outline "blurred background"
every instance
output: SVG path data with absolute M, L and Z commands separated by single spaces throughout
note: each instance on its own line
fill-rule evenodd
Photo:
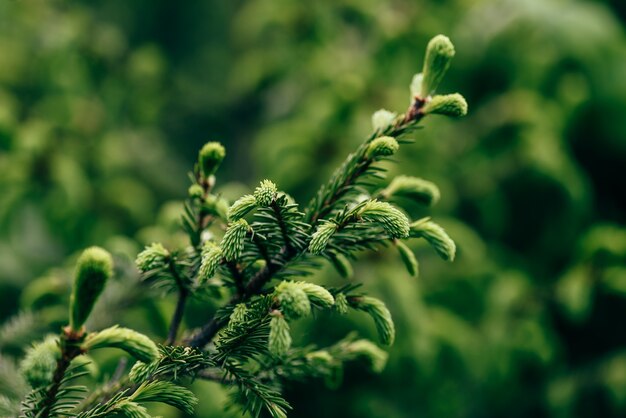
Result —
M 119 273 L 93 321 L 95 326 L 119 323 L 162 337 L 175 300 L 138 290 L 131 259 L 142 246 L 156 240 L 175 245 L 182 238 L 176 231 L 189 170 L 201 145 L 210 139 L 223 142 L 229 152 L 217 179 L 225 196 L 237 197 L 263 178 L 270 178 L 304 204 L 340 161 L 370 133 L 370 115 L 380 107 L 403 112 L 409 102 L 408 83 L 421 68 L 424 47 L 430 37 L 443 32 L 454 41 L 458 53 L 440 92 L 462 92 L 470 103 L 470 114 L 459 122 L 429 117 L 414 146 L 403 147 L 390 171 L 423 177 L 439 184 L 443 200 L 431 210 L 413 208 L 412 217 L 431 215 L 446 228 L 460 247 L 454 264 L 443 263 L 430 249 L 415 243 L 421 269 L 419 279 L 410 278 L 394 252 L 372 253 L 356 266 L 355 278 L 386 301 L 396 320 L 399 335 L 386 370 L 378 377 L 358 363 L 345 368 L 343 385 L 334 391 L 321 381 L 290 385 L 286 393 L 297 417 L 430 417 L 434 418 L 547 417 L 621 417 L 626 415 L 626 41 L 626 4 L 621 0 L 360 0 L 299 2 L 291 0 L 207 1 L 181 2 L 154 0 L 119 1 L 0 0 L 0 349 L 5 370 L 27 344 L 64 322 L 73 257 L 87 245 L 102 245 L 116 254 Z M 298 339 L 329 344 L 356 327 L 363 336 L 375 335 L 366 319 L 357 315 L 339 319 L 322 316 L 302 325 Z M 224 393 L 216 385 L 200 383 L 198 417 L 238 416 L 223 412 Z M 189 307 L 188 328 L 199 324 L 208 309 L 199 302 Z M 100 360 L 99 378 L 105 380 L 117 363 L 116 352 Z M 330 267 L 319 275 L 318 281 L 339 286 L 343 282 Z M 175 418 L 177 411 L 155 409 L 153 413 Z

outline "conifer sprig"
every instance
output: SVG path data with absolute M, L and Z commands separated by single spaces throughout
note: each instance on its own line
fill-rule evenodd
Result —
M 429 115 L 463 116 L 468 106 L 460 94 L 434 95 L 455 53 L 449 38 L 437 36 L 429 44 L 422 73 L 415 76 L 411 84 L 411 104 L 403 115 L 382 109 L 372 115 L 373 133 L 352 153 L 317 192 L 304 210 L 272 181 L 264 179 L 253 191 L 229 204 L 215 189 L 217 171 L 226 155 L 223 145 L 210 141 L 199 152 L 184 207 L 182 226 L 190 241 L 186 248 L 170 249 L 157 242 L 146 247 L 135 259 L 143 280 L 178 297 L 164 344 L 160 346 L 150 337 L 131 329 L 113 326 L 103 330 L 87 330 L 89 315 L 112 272 L 112 256 L 97 246 L 86 250 L 78 260 L 67 325 L 59 336 L 53 336 L 29 350 L 19 370 L 33 389 L 22 404 L 22 416 L 43 418 L 73 415 L 82 418 L 117 416 L 148 418 L 145 402 L 162 402 L 191 415 L 198 398 L 184 385 L 196 377 L 218 381 L 233 388 L 233 402 L 256 418 L 264 411 L 274 418 L 285 418 L 290 407 L 280 392 L 285 381 L 321 377 L 336 384 L 343 362 L 365 359 L 375 373 L 383 370 L 388 354 L 373 342 L 351 335 L 327 348 L 297 347 L 291 334 L 294 323 L 322 309 L 335 315 L 346 315 L 353 309 L 370 315 L 383 346 L 393 344 L 396 332 L 391 313 L 383 301 L 366 294 L 354 293 L 359 284 L 347 284 L 337 288 L 327 288 L 305 280 L 327 258 L 343 278 L 353 276 L 352 263 L 362 251 L 395 246 L 411 277 L 418 275 L 418 260 L 404 240 L 424 238 L 441 257 L 452 262 L 457 251 L 454 242 L 438 224 L 426 217 L 412 222 L 399 204 L 406 198 L 428 206 L 438 203 L 440 190 L 431 182 L 415 177 L 399 176 L 375 191 L 371 179 L 386 180 L 381 162 L 395 155 L 408 140 L 403 136 L 419 127 L 420 120 Z M 99 387 L 81 403 L 86 389 L 69 383 L 85 374 L 83 356 L 102 348 L 117 348 L 137 360 L 131 370 L 111 384 Z M 230 296 L 227 303 L 213 311 L 202 329 L 178 340 L 189 298 L 208 295 L 220 297 Z

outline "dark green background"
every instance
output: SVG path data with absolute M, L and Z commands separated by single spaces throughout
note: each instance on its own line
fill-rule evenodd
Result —
M 393 252 L 374 253 L 357 265 L 355 278 L 387 302 L 397 323 L 398 338 L 385 373 L 375 377 L 357 363 L 346 369 L 344 386 L 332 392 L 321 382 L 294 385 L 286 391 L 296 417 L 617 417 L 626 415 L 626 174 L 626 9 L 622 1 L 513 0 L 399 1 L 354 0 L 301 2 L 290 0 L 208 1 L 87 1 L 0 0 L 0 321 L 22 310 L 40 311 L 42 328 L 55 330 L 63 318 L 72 257 L 84 246 L 100 244 L 114 252 L 128 279 L 118 278 L 93 325 L 119 322 L 160 337 L 174 302 L 157 294 L 137 296 L 133 305 L 119 295 L 135 280 L 130 263 L 133 252 L 156 239 L 174 246 L 182 237 L 173 232 L 188 182 L 186 175 L 200 146 L 209 139 L 224 142 L 229 153 L 218 177 L 224 195 L 235 198 L 263 178 L 270 178 L 304 204 L 337 164 L 370 132 L 370 114 L 381 107 L 402 112 L 408 104 L 408 83 L 419 67 L 428 38 L 444 32 L 456 43 L 457 55 L 441 92 L 463 92 L 471 107 L 468 117 L 460 121 L 431 118 L 415 136 L 416 144 L 402 148 L 390 173 L 417 175 L 437 182 L 444 198 L 432 211 L 412 207 L 411 216 L 433 215 L 450 233 L 460 246 L 457 262 L 447 265 L 424 246 L 414 246 L 421 264 L 421 277 L 410 279 Z M 374 335 L 369 323 L 357 315 L 346 320 L 320 316 L 299 330 L 299 340 L 329 343 L 357 327 L 362 335 Z M 222 416 L 222 394 L 213 385 L 202 385 L 198 417 Z M 20 356 L 19 340 L 7 340 L 6 324 L 0 346 L 6 356 Z M 318 277 L 322 283 L 342 283 L 330 268 Z M 190 310 L 195 326 L 207 307 L 197 302 Z M 102 359 L 104 379 L 114 357 Z

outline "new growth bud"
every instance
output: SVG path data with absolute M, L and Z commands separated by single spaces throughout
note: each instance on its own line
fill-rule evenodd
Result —
M 107 280 L 112 275 L 113 263 L 111 255 L 105 250 L 99 247 L 92 247 L 85 250 L 78 259 L 75 274 L 75 278 L 72 292 L 70 300 L 70 328 L 75 331 L 79 331 L 89 316 L 97 299 L 103 290 Z
M 269 338 L 268 339 L 268 348 L 271 353 L 277 356 L 281 356 L 285 355 L 291 346 L 292 340 L 289 330 L 289 325 L 280 311 L 273 311 L 271 314 Z
M 392 238 L 403 238 L 408 236 L 409 232 L 409 221 L 405 214 L 392 205 L 386 202 L 381 202 L 377 200 L 370 200 L 358 208 L 356 214 L 357 218 L 367 221 L 379 224 Z
M 155 343 L 148 337 L 133 330 L 114 326 L 98 332 L 94 333 L 88 335 L 82 347 L 86 352 L 100 348 L 113 347 L 121 349 L 137 359 L 145 363 L 149 363 L 157 359 L 159 355 L 158 349 Z
M 219 167 L 225 156 L 225 148 L 218 142 L 207 142 L 202 148 L 199 153 L 198 161 L 201 172 L 205 178 L 207 178 L 215 173 Z
M 375 139 L 370 143 L 367 149 L 366 154 L 367 158 L 372 159 L 389 156 L 395 154 L 399 148 L 399 144 L 395 138 L 388 136 L 383 136 Z
M 422 204 L 429 206 L 433 205 L 438 202 L 440 195 L 439 189 L 434 183 L 420 178 L 400 175 L 394 178 L 391 182 L 380 194 L 387 199 L 393 196 L 398 196 L 411 198 Z
M 189 197 L 198 199 L 202 197 L 204 193 L 203 187 L 197 184 L 194 184 L 189 187 L 188 192 Z
M 153 243 L 140 252 L 137 256 L 135 263 L 139 270 L 144 272 L 156 269 L 165 266 L 170 256 L 170 252 L 160 243 Z
M 245 216 L 252 210 L 257 206 L 257 201 L 254 196 L 250 195 L 244 195 L 232 204 L 228 211 L 228 220 L 231 222 L 237 221 Z
M 59 358 L 61 354 L 57 338 L 50 336 L 43 341 L 35 344 L 26 351 L 26 354 L 20 364 L 19 371 L 34 390 L 46 386 L 52 381 L 53 375 Z
M 298 283 L 284 281 L 276 287 L 275 293 L 278 303 L 279 303 L 281 312 L 289 319 L 296 319 L 310 314 L 311 308 L 310 302 L 308 297 L 302 286 Z
M 255 189 L 254 196 L 256 202 L 259 207 L 266 207 L 270 206 L 275 199 L 277 194 L 277 189 L 276 184 L 269 180 L 263 180 L 260 184 L 260 186 Z
M 393 124 L 397 116 L 396 112 L 392 112 L 384 109 L 377 110 L 372 116 L 372 123 L 374 131 L 383 131 Z
M 456 253 L 456 246 L 454 242 L 441 226 L 432 221 L 427 217 L 414 222 L 410 227 L 411 231 L 411 236 L 424 238 L 436 251 L 445 261 L 453 261 Z
M 383 302 L 373 297 L 365 296 L 351 298 L 350 303 L 354 308 L 364 311 L 369 314 L 374 321 L 380 338 L 382 343 L 389 346 L 392 345 L 395 339 L 395 327 L 390 313 Z
M 224 258 L 228 261 L 234 261 L 240 256 L 243 250 L 246 233 L 250 228 L 247 222 L 243 218 L 236 221 L 231 223 L 230 223 L 220 245 Z
M 443 35 L 437 35 L 429 41 L 427 48 L 422 72 L 423 76 L 420 98 L 425 98 L 431 95 L 436 90 L 448 69 L 451 61 L 455 54 L 455 50 L 453 45 L 449 38 Z
M 312 303 L 319 305 L 323 307 L 328 308 L 333 306 L 335 301 L 332 295 L 328 290 L 321 286 L 307 282 L 302 281 L 294 283 L 301 288 Z
M 209 241 L 206 241 L 203 246 L 201 253 L 201 262 L 199 272 L 200 281 L 204 282 L 208 280 L 214 276 L 217 269 L 223 258 L 223 253 L 221 248 L 214 243 Z
M 337 230 L 337 225 L 333 222 L 329 221 L 323 223 L 317 227 L 317 229 L 313 235 L 309 244 L 309 251 L 314 254 L 321 254 L 326 248 L 332 236 Z
M 337 312 L 343 315 L 347 314 L 348 313 L 349 305 L 346 297 L 344 293 L 337 293 L 335 296 L 335 308 Z
M 444 95 L 436 95 L 426 103 L 422 110 L 423 114 L 437 114 L 452 117 L 461 117 L 466 115 L 468 110 L 468 106 L 464 97 L 457 93 Z

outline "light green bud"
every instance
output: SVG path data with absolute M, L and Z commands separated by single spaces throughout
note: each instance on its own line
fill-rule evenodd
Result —
M 263 180 L 260 184 L 260 186 L 255 189 L 254 196 L 259 207 L 266 207 L 270 206 L 275 199 L 277 194 L 277 187 L 272 181 L 268 180 Z
M 148 337 L 131 329 L 114 326 L 98 332 L 89 334 L 82 345 L 83 351 L 90 351 L 101 348 L 113 347 L 121 349 L 125 351 L 130 355 L 145 363 L 149 363 L 157 359 L 159 355 L 158 349 L 155 343 Z
M 311 310 L 310 302 L 307 294 L 299 283 L 283 281 L 276 287 L 275 292 L 276 297 L 280 305 L 281 312 L 289 319 L 296 319 L 310 314 Z
M 78 259 L 75 274 L 75 278 L 72 293 L 70 299 L 70 328 L 75 331 L 79 331 L 89 316 L 97 299 L 103 290 L 108 279 L 112 275 L 113 267 L 113 263 L 111 255 L 105 250 L 99 247 L 92 247 L 85 250 Z
M 211 241 L 206 241 L 203 245 L 201 253 L 201 262 L 199 270 L 199 274 L 200 282 L 202 283 L 208 280 L 214 276 L 223 258 L 223 253 L 221 248 Z
M 22 360 L 19 367 L 20 372 L 33 389 L 37 389 L 46 386 L 51 383 L 57 363 L 61 355 L 57 337 L 49 336 L 41 342 L 35 344 L 26 351 L 26 355 Z
M 423 74 L 422 73 L 418 73 L 413 76 L 410 86 L 411 98 L 412 100 L 416 97 L 420 98 L 422 93 Z
M 240 303 L 235 306 L 229 318 L 229 326 L 233 326 L 245 322 L 248 309 L 244 303 Z
M 358 207 L 356 215 L 359 219 L 379 224 L 392 238 L 403 238 L 409 236 L 409 221 L 405 214 L 395 207 L 387 202 L 383 202 L 373 199 Z
M 202 197 L 204 193 L 204 189 L 199 185 L 198 184 L 194 184 L 189 187 L 188 192 L 189 197 L 194 198 L 198 198 L 198 199 Z
M 135 261 L 136 265 L 140 271 L 144 272 L 164 267 L 167 263 L 171 253 L 160 243 L 153 243 L 146 247 L 143 251 L 139 253 Z
M 468 110 L 468 106 L 464 97 L 457 93 L 444 95 L 437 95 L 431 98 L 422 109 L 423 114 L 437 114 L 452 117 L 458 117 L 465 116 Z
M 273 311 L 271 314 L 270 325 L 270 329 L 268 341 L 268 348 L 271 353 L 277 356 L 284 356 L 288 351 L 291 346 L 292 340 L 289 330 L 289 325 L 282 314 L 278 311 Z
M 389 111 L 384 109 L 377 110 L 372 116 L 372 123 L 374 131 L 383 131 L 393 124 L 397 116 L 397 113 Z
M 257 201 L 254 196 L 250 195 L 244 195 L 232 204 L 228 211 L 228 218 L 229 222 L 233 222 L 238 220 L 242 218 L 248 214 L 252 210 L 257 206 Z
M 383 136 L 375 139 L 370 143 L 366 152 L 366 157 L 370 159 L 375 159 L 381 157 L 385 157 L 390 156 L 396 153 L 399 149 L 399 145 L 396 139 L 392 137 L 388 136 Z
M 207 142 L 202 148 L 199 153 L 198 161 L 200 169 L 204 177 L 207 178 L 215 173 L 225 157 L 225 148 L 218 142 Z
M 344 293 L 337 293 L 335 296 L 335 308 L 340 314 L 344 315 L 348 313 L 349 308 L 349 304 L 346 297 Z
M 443 228 L 431 220 L 427 217 L 419 220 L 411 224 L 410 229 L 412 237 L 422 237 L 431 245 L 442 258 L 447 261 L 454 261 L 456 250 L 456 245 Z
M 381 191 L 381 195 L 386 198 L 397 196 L 411 198 L 422 204 L 429 206 L 434 205 L 440 198 L 440 193 L 438 188 L 434 183 L 420 178 L 401 175 L 394 178 L 390 184 L 385 189 Z
M 293 283 L 298 287 L 303 290 L 306 295 L 311 302 L 326 308 L 332 307 L 334 304 L 334 298 L 328 290 L 321 286 L 311 283 L 303 281 Z
M 318 226 L 316 230 L 312 236 L 308 247 L 310 252 L 314 254 L 321 254 L 326 248 L 332 236 L 337 230 L 337 224 L 331 221 L 325 221 Z
M 368 296 L 361 296 L 350 299 L 350 304 L 355 308 L 363 311 L 369 314 L 374 321 L 380 338 L 382 343 L 388 346 L 392 345 L 395 339 L 395 327 L 391 315 L 389 311 L 383 302 L 376 298 Z
M 455 54 L 455 50 L 453 45 L 449 38 L 443 35 L 437 35 L 429 41 L 427 48 L 422 72 L 423 76 L 421 92 L 421 98 L 425 98 L 431 95 L 436 90 L 448 69 L 451 61 Z
M 239 258 L 244 248 L 244 243 L 246 235 L 251 226 L 243 219 L 238 220 L 230 223 L 220 245 L 224 258 L 228 261 L 233 261 Z

